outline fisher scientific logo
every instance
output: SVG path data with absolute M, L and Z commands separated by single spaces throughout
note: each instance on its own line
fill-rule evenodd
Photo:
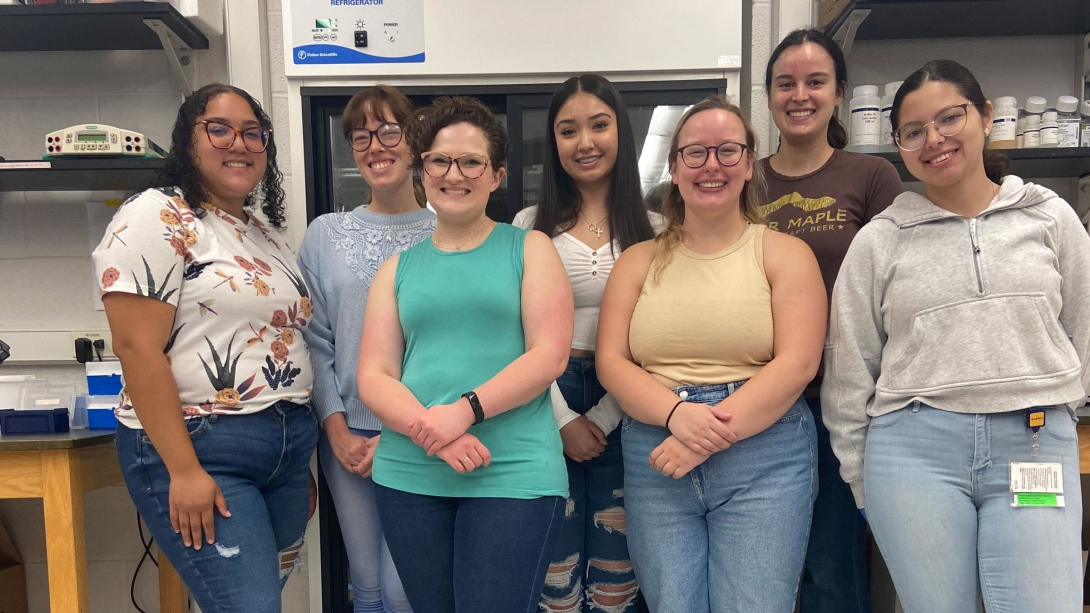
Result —
M 383 5 L 383 0 L 330 0 L 331 6 L 350 6 L 373 5 Z

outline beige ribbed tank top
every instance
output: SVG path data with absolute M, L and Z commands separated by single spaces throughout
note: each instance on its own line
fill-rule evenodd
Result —
M 668 388 L 742 381 L 751 377 L 773 358 L 773 328 L 770 287 L 763 266 L 763 225 L 749 225 L 736 243 L 721 252 L 707 255 L 697 254 L 683 246 L 679 246 L 655 283 L 653 272 L 649 272 L 634 310 L 630 325 L 629 347 L 635 361 Z

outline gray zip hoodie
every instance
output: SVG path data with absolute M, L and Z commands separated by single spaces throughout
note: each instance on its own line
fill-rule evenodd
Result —
M 1090 238 L 1070 205 L 1048 189 L 1008 175 L 995 199 L 975 220 L 948 212 L 916 193 L 904 193 L 859 232 L 846 255 L 833 291 L 821 398 L 823 418 L 841 466 L 841 477 L 851 486 L 858 507 L 863 507 L 863 462 L 869 419 L 904 408 L 915 399 L 944 411 L 975 414 L 1008 412 L 1035 406 L 1075 403 L 1085 398 L 1090 380 Z

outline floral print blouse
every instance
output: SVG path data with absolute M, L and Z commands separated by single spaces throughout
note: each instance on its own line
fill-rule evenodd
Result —
M 115 215 L 93 256 L 101 293 L 126 292 L 160 300 L 177 307 L 172 333 L 164 350 L 178 386 L 183 414 L 187 418 L 211 414 L 246 414 L 260 411 L 281 400 L 307 404 L 311 396 L 312 374 L 308 351 L 301 332 L 311 318 L 311 298 L 281 232 L 267 227 L 252 216 L 247 224 L 209 205 L 203 218 L 194 215 L 176 188 L 149 189 L 129 199 Z M 124 388 L 116 414 L 120 422 L 130 428 L 142 428 Z

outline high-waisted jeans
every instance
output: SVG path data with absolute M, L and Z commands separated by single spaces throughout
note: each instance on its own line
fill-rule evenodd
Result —
M 1032 432 L 1025 424 L 1025 411 L 989 414 L 960 414 L 936 409 L 916 401 L 905 408 L 870 420 L 864 459 L 864 493 L 867 516 L 906 613 L 967 613 L 978 611 L 982 597 L 988 613 L 1077 613 L 1082 610 L 1081 526 L 1082 510 L 1077 442 L 1073 414 L 1065 407 L 1046 408 L 1046 425 L 1039 430 L 1039 462 L 1059 462 L 1062 466 L 1066 508 L 1012 507 L 1008 464 L 1031 457 Z
M 169 513 L 170 476 L 161 457 L 143 430 L 118 425 L 116 444 L 124 479 L 136 507 L 162 551 L 176 569 L 203 613 L 281 613 L 281 589 L 297 563 L 309 515 L 310 461 L 318 439 L 318 426 L 309 406 L 282 401 L 258 413 L 239 415 L 211 415 L 187 420 L 186 425 L 201 467 L 219 484 L 231 516 L 224 517 L 214 510 L 215 544 L 204 543 L 200 550 L 185 546 L 181 536 L 172 530 Z
M 637 577 L 652 613 L 789 613 L 793 612 L 809 534 L 812 506 L 817 493 L 815 426 L 805 400 L 800 397 L 778 421 L 763 431 L 713 455 L 682 478 L 676 480 L 648 467 L 648 455 L 671 434 L 665 428 L 647 425 L 626 417 L 622 425 L 629 546 Z M 735 383 L 677 388 L 676 392 L 689 401 L 716 405 L 743 384 Z

